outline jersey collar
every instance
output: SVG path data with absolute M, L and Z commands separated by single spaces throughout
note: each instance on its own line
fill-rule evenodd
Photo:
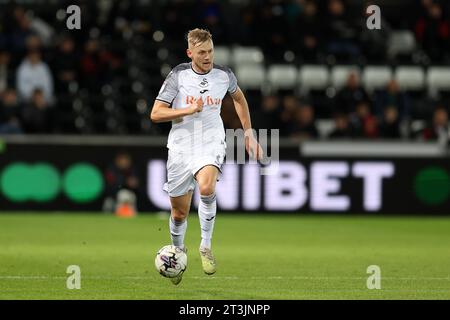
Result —
M 214 66 L 213 64 L 213 68 L 211 68 L 208 72 L 204 73 L 199 73 L 194 70 L 192 64 L 192 62 L 189 63 L 189 64 L 191 68 L 192 71 L 198 75 L 206 75 L 208 74 L 213 70 Z

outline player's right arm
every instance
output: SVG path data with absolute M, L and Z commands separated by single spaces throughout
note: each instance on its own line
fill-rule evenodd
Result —
M 165 122 L 173 120 L 198 112 L 202 111 L 203 106 L 203 102 L 201 98 L 189 105 L 185 108 L 179 109 L 175 109 L 171 108 L 169 104 L 165 102 L 159 100 L 155 100 L 150 117 L 153 122 L 157 123 L 161 122 Z

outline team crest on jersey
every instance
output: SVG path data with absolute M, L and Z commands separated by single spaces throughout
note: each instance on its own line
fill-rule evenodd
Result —
M 208 82 L 206 78 L 203 78 L 201 83 L 198 85 L 203 88 L 204 88 L 208 86 Z

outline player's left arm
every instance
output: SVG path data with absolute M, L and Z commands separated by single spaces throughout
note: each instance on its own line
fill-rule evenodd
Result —
M 242 125 L 245 135 L 245 141 L 246 149 L 250 156 L 252 156 L 254 159 L 261 160 L 263 156 L 263 150 L 257 141 L 252 129 L 251 119 L 248 104 L 244 94 L 241 89 L 237 87 L 236 91 L 230 94 L 233 100 L 236 111 Z

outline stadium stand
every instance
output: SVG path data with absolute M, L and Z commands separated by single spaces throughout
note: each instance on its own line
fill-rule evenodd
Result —
M 174 66 L 185 61 L 185 33 L 196 26 L 209 29 L 214 37 L 216 63 L 228 65 L 233 69 L 254 113 L 263 110 L 262 103 L 267 95 L 277 94 L 279 102 L 267 126 L 272 129 L 281 124 L 296 127 L 299 122 L 286 124 L 282 117 L 289 107 L 285 102 L 296 98 L 296 108 L 310 107 L 321 137 L 326 138 L 338 113 L 344 110 L 348 119 L 353 118 L 358 108 L 366 108 L 370 119 L 374 118 L 379 134 L 368 136 L 350 135 L 354 138 L 375 139 L 389 138 L 381 132 L 385 126 L 383 115 L 385 109 L 395 108 L 408 130 L 402 130 L 402 139 L 425 139 L 418 128 L 432 125 L 435 108 L 448 113 L 450 98 L 450 72 L 447 66 L 450 61 L 450 7 L 447 1 L 412 1 L 383 2 L 383 30 L 365 30 L 364 2 L 350 0 L 250 1 L 221 1 L 213 0 L 191 1 L 75 1 L 82 9 L 82 30 L 67 30 L 65 8 L 73 3 L 41 0 L 18 2 L 2 0 L 0 6 L 0 134 L 50 133 L 73 134 L 132 134 L 153 135 L 166 134 L 171 124 L 154 124 L 147 118 L 153 102 L 165 77 Z M 36 85 L 28 88 L 24 97 L 24 77 L 38 76 L 26 68 L 31 55 L 42 72 L 49 70 L 47 86 Z M 233 108 L 223 108 L 225 126 L 232 127 L 236 117 Z M 349 81 L 356 81 L 358 89 L 347 88 Z M 310 117 L 311 113 L 299 111 L 300 123 L 303 114 Z M 349 80 L 354 71 L 356 80 Z M 409 15 L 400 14 L 408 9 Z M 362 92 L 363 100 L 357 97 Z

